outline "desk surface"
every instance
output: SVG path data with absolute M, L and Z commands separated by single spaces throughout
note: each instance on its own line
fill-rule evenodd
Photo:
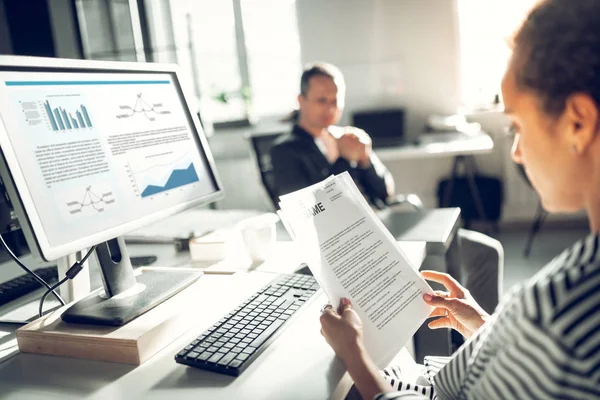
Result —
M 427 133 L 420 136 L 418 144 L 376 149 L 377 156 L 383 161 L 390 161 L 408 159 L 417 159 L 454 156 L 459 155 L 473 155 L 490 153 L 494 147 L 494 142 L 488 133 L 482 132 L 472 135 L 461 133 L 447 132 L 449 133 Z
M 297 266 L 296 260 L 290 263 L 289 252 L 284 249 L 277 256 L 248 273 L 242 272 L 231 275 L 206 275 L 202 278 L 206 283 L 206 306 L 200 305 L 197 326 L 140 366 L 28 354 L 20 354 L 0 364 L 0 386 L 3 399 L 46 399 L 54 397 L 64 399 L 134 399 L 138 398 L 217 399 L 308 399 L 343 398 L 351 384 L 343 366 L 319 333 L 319 310 L 327 300 L 322 292 L 298 315 L 296 319 L 266 351 L 238 378 L 221 375 L 186 367 L 175 363 L 173 358 L 175 354 L 215 321 L 273 278 L 273 272 L 292 272 Z M 154 254 L 159 256 L 156 266 L 179 264 L 186 260 L 186 253 L 176 253 L 172 245 L 129 245 L 131 255 Z M 416 266 L 420 265 L 426 253 L 424 242 L 403 244 L 406 253 Z M 11 340 L 10 328 L 0 325 L 0 345 Z M 92 273 L 92 287 L 98 286 L 98 275 Z M 411 359 L 401 353 L 402 361 L 410 365 Z M 399 230 L 402 224 L 398 222 L 395 226 Z M 2 330 L 9 333 L 3 337 Z
M 209 274 L 200 278 L 206 282 L 203 297 L 207 307 L 198 307 L 204 311 L 198 317 L 197 326 L 140 366 L 28 354 L 21 354 L 0 364 L 0 385 L 4 398 L 36 398 L 45 399 L 58 395 L 62 399 L 115 399 L 158 398 L 197 399 L 201 398 L 220 399 L 325 399 L 331 396 L 343 398 L 351 384 L 343 365 L 335 356 L 320 334 L 319 315 L 326 298 L 322 292 L 304 309 L 283 333 L 240 377 L 235 378 L 186 367 L 175 363 L 173 357 L 180 350 L 215 321 L 275 277 L 273 272 L 254 271 L 237 273 L 233 275 Z M 420 265 L 424 257 L 424 243 L 413 242 L 402 246 L 415 265 Z M 262 269 L 283 272 L 293 271 L 297 264 L 274 259 L 264 265 Z

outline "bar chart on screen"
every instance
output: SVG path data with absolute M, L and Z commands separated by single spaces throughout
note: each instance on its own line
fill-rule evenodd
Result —
M 55 132 L 59 132 L 91 129 L 93 126 L 88 108 L 84 103 L 78 94 L 53 97 L 49 96 L 46 100 L 26 101 L 19 101 L 26 123 L 30 126 L 45 125 L 47 129 Z

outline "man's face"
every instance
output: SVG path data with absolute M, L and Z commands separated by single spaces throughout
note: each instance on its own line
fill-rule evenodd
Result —
M 519 89 L 516 83 L 516 66 L 514 60 L 510 64 L 502 82 L 502 91 L 505 107 L 505 113 L 511 122 L 515 135 L 512 151 L 512 157 L 515 162 L 523 165 L 530 181 L 540 198 L 545 209 L 552 212 L 566 212 L 580 210 L 583 206 L 583 198 L 580 190 L 581 184 L 581 170 L 576 163 L 576 159 L 569 152 L 569 146 L 565 133 L 568 129 L 565 114 L 557 117 L 550 117 L 541 110 L 540 100 L 536 95 Z
M 324 129 L 338 122 L 341 116 L 343 107 L 343 92 L 339 90 L 333 79 L 322 75 L 312 76 L 309 82 L 309 88 L 305 95 L 300 94 L 298 97 L 301 118 L 303 123 L 314 129 Z

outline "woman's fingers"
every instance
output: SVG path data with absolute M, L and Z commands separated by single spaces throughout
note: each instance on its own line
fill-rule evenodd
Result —
M 350 300 L 346 298 L 342 298 L 338 307 L 338 314 L 342 316 L 344 315 L 344 311 L 345 311 L 352 308 L 352 306 Z
M 434 271 L 421 271 L 421 275 L 427 280 L 429 280 L 443 284 L 447 288 L 452 292 L 457 294 L 455 295 L 460 298 L 463 293 L 464 293 L 464 289 L 454 278 L 447 274 Z
M 442 317 L 437 319 L 430 322 L 429 321 L 428 327 L 431 329 L 452 328 L 451 322 L 449 317 Z
M 429 314 L 428 318 L 443 316 L 447 316 L 448 314 L 448 310 L 443 308 L 436 308 Z
M 441 296 L 426 294 L 423 297 L 426 303 L 432 306 L 439 308 L 443 308 L 452 311 L 460 310 L 461 306 L 465 306 L 459 299 L 455 298 L 446 298 Z

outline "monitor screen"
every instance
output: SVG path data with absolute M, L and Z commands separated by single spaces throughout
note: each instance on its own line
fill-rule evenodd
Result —
M 176 74 L 173 70 L 127 70 L 49 67 L 3 66 L 0 62 L 0 145 L 20 202 L 43 258 L 51 260 L 112 238 L 196 204 L 220 191 L 205 137 L 191 115 Z
M 374 145 L 387 141 L 394 141 L 398 142 L 404 139 L 404 109 L 390 109 L 386 110 L 358 111 L 353 114 L 353 125 L 364 130 L 371 136 Z

